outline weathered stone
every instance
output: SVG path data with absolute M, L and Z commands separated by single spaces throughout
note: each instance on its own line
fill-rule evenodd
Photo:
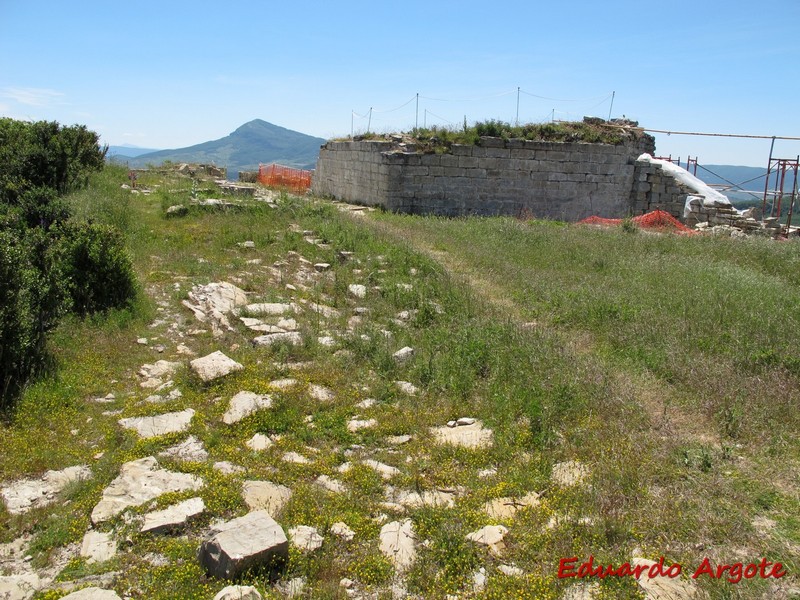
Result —
M 228 410 L 223 416 L 223 422 L 227 424 L 233 424 L 243 419 L 258 410 L 270 408 L 272 404 L 272 398 L 268 395 L 261 395 L 246 391 L 240 391 L 231 398 Z
M 386 443 L 392 446 L 402 445 L 408 443 L 412 438 L 412 436 L 406 434 L 404 435 L 390 436 L 386 438 Z
M 470 425 L 456 426 L 447 426 L 430 429 L 437 443 L 455 445 L 470 448 L 482 448 L 491 446 L 493 442 L 493 432 L 489 429 L 484 429 L 480 421 L 475 421 Z
M 310 464 L 311 461 L 306 457 L 294 451 L 290 451 L 283 454 L 282 458 L 284 461 L 296 464 Z
M 194 475 L 172 472 L 159 468 L 157 460 L 151 456 L 126 463 L 122 465 L 119 476 L 104 490 L 102 498 L 92 511 L 91 520 L 95 524 L 109 520 L 130 507 L 138 506 L 156 498 L 165 493 L 200 489 L 203 484 L 202 480 Z
M 331 266 L 329 263 L 315 263 L 314 265 L 314 269 L 319 272 L 322 272 L 330 270 Z
M 92 586 L 81 589 L 62 597 L 62 600 L 121 600 L 120 596 L 115 591 Z
M 315 483 L 324 489 L 329 491 L 333 493 L 344 493 L 346 490 L 345 486 L 339 481 L 328 476 L 323 474 L 318 477 L 315 481 Z
M 80 551 L 80 556 L 86 559 L 87 564 L 105 562 L 115 556 L 117 552 L 117 546 L 111 534 L 97 531 L 88 531 L 83 538 Z
M 371 468 L 381 475 L 382 479 L 388 480 L 402 473 L 399 469 L 385 464 L 372 459 L 365 459 L 363 464 Z
M 21 514 L 38 507 L 50 504 L 56 499 L 56 495 L 72 482 L 88 479 L 91 475 L 89 467 L 85 465 L 69 467 L 59 471 L 47 471 L 41 478 L 16 481 L 5 485 L 0 489 L 0 493 L 10 514 Z
M 182 216 L 188 214 L 188 207 L 184 205 L 171 205 L 166 211 L 167 216 Z
M 253 344 L 257 346 L 270 346 L 276 343 L 281 342 L 293 345 L 302 345 L 302 337 L 300 333 L 295 331 L 288 331 L 286 332 L 272 333 L 257 337 L 252 340 Z
M 326 387 L 315 384 L 309 384 L 308 389 L 308 393 L 310 397 L 321 402 L 328 402 L 332 401 L 335 397 L 333 391 Z
M 189 436 L 186 440 L 176 445 L 170 447 L 161 452 L 158 456 L 173 458 L 180 461 L 195 462 L 202 462 L 208 459 L 208 452 L 206 451 L 202 442 L 194 436 Z
M 371 428 L 377 425 L 377 419 L 358 420 L 360 419 L 351 419 L 347 424 L 348 431 L 352 432 L 356 432 L 361 429 Z
M 137 432 L 140 437 L 147 439 L 173 433 L 184 431 L 188 428 L 195 413 L 193 409 L 189 408 L 182 411 L 149 416 L 125 418 L 118 421 L 121 426 L 127 429 L 131 429 Z
M 499 556 L 505 548 L 504 537 L 508 533 L 508 529 L 501 525 L 489 525 L 470 533 L 466 536 L 468 540 L 472 541 L 480 545 L 487 546 L 493 555 Z
M 303 596 L 307 585 L 307 581 L 305 577 L 296 577 L 286 581 L 279 581 L 275 587 L 285 598 L 293 598 Z
M 190 364 L 196 375 L 204 382 L 209 382 L 227 375 L 233 372 L 242 370 L 244 367 L 239 363 L 231 359 L 220 351 L 216 351 L 204 357 L 192 360 Z
M 249 314 L 253 315 L 268 316 L 275 316 L 294 311 L 293 305 L 285 303 L 257 303 L 247 305 L 244 310 Z
M 262 600 L 262 596 L 253 586 L 245 586 L 236 585 L 232 586 L 227 586 L 215 595 L 214 600 Z
M 143 533 L 164 533 L 184 525 L 192 518 L 201 515 L 205 510 L 205 504 L 200 497 L 191 498 L 162 510 L 148 513 L 144 516 L 144 522 L 140 530 Z
M 199 552 L 200 563 L 211 576 L 226 579 L 234 579 L 252 569 L 264 569 L 272 573 L 282 570 L 288 559 L 288 540 L 283 530 L 266 511 L 259 510 L 223 524 L 207 539 L 202 543 Z
M 0 576 L 0 598 L 11 600 L 27 600 L 33 597 L 36 592 L 42 588 L 43 584 L 39 576 L 34 573 L 20 575 Z
M 366 298 L 367 289 L 365 285 L 359 284 L 349 284 L 348 286 L 348 290 L 353 297 L 361 298 Z
M 695 598 L 697 594 L 697 589 L 695 585 L 684 579 L 680 578 L 672 578 L 665 575 L 658 575 L 651 578 L 645 571 L 637 580 L 639 587 L 645 594 L 646 600 L 683 600 Z M 634 568 L 638 566 L 645 566 L 649 567 L 659 564 L 655 561 L 649 560 L 644 558 L 634 557 L 631 562 Z
M 418 388 L 411 383 L 406 381 L 395 381 L 395 384 L 400 391 L 406 394 L 411 396 L 415 396 L 418 392 Z
M 244 468 L 228 461 L 218 461 L 213 464 L 213 468 L 221 473 L 225 475 L 235 475 L 243 473 L 246 471 Z
M 392 356 L 395 362 L 402 364 L 408 362 L 414 355 L 414 349 L 410 347 L 406 346 L 395 352 Z
M 386 524 L 381 528 L 380 535 L 380 550 L 393 564 L 398 571 L 404 571 L 411 567 L 416 558 L 416 550 L 414 544 L 414 529 L 412 521 L 409 518 L 401 522 L 395 521 Z
M 324 542 L 324 538 L 319 534 L 316 528 L 308 526 L 301 525 L 292 528 L 288 530 L 291 544 L 304 551 L 313 551 L 321 547 Z
M 588 469 L 583 465 L 576 461 L 566 461 L 568 462 L 557 463 L 553 468 L 551 477 L 559 486 L 566 487 L 580 483 L 588 476 Z
M 570 586 L 564 593 L 561 600 L 594 600 L 599 596 L 600 586 L 595 582 L 589 583 L 591 584 L 581 583 Z
M 453 492 L 438 490 L 428 490 L 420 492 L 404 490 L 400 490 L 391 495 L 394 501 L 407 508 L 434 507 L 453 507 L 455 503 L 455 495 Z
M 252 438 L 245 443 L 246 446 L 255 451 L 260 451 L 265 450 L 273 445 L 273 441 L 267 435 L 260 433 L 256 433 Z
M 511 518 L 521 509 L 527 507 L 534 507 L 539 505 L 539 495 L 535 492 L 531 492 L 520 498 L 513 498 L 509 497 L 495 498 L 485 503 L 484 509 L 489 516 L 496 519 L 507 519 Z
M 296 386 L 300 383 L 297 379 L 291 378 L 285 378 L 283 379 L 274 380 L 269 382 L 269 386 L 275 389 L 280 390 L 286 390 Z
M 183 300 L 183 305 L 190 309 L 198 320 L 204 323 L 210 323 L 215 337 L 221 335 L 223 328 L 232 331 L 226 315 L 237 308 L 246 304 L 247 300 L 246 293 L 242 290 L 229 282 L 214 282 L 206 285 L 195 286 L 188 295 L 190 300 Z
M 147 389 L 157 388 L 164 384 L 163 379 L 172 375 L 182 364 L 178 362 L 172 362 L 164 360 L 160 360 L 155 363 L 142 365 L 138 373 L 144 380 L 140 384 L 141 387 Z
M 262 510 L 273 516 L 279 513 L 290 499 L 292 495 L 292 491 L 287 487 L 267 481 L 253 480 L 243 482 L 242 494 L 243 500 L 250 510 Z
M 343 522 L 337 522 L 331 525 L 330 532 L 348 542 L 353 540 L 355 536 L 355 532 L 350 528 Z

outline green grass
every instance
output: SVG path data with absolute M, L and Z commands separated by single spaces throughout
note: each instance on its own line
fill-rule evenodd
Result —
M 191 186 L 181 179 L 140 180 L 138 185 L 159 191 L 147 196 L 121 190 L 125 171 L 110 168 L 71 200 L 82 215 L 122 225 L 144 293 L 132 310 L 86 320 L 65 320 L 50 341 L 57 368 L 27 389 L 9 423 L 0 425 L 0 482 L 78 463 L 92 464 L 93 478 L 66 491 L 62 502 L 18 517 L 0 510 L 1 542 L 31 532 L 35 565 L 43 565 L 86 532 L 92 508 L 123 462 L 157 453 L 186 435 L 141 440 L 119 428 L 116 419 L 190 407 L 197 411 L 189 432 L 202 440 L 210 456 L 206 464 L 158 459 L 165 468 L 197 474 L 207 482 L 200 494 L 209 509 L 180 536 L 144 536 L 121 516 L 102 527 L 128 539 L 114 563 L 117 592 L 148 598 L 210 598 L 226 583 L 206 578 L 193 555 L 210 522 L 246 513 L 240 493 L 244 479 L 265 479 L 291 487 L 294 496 L 277 517 L 282 526 L 315 525 L 326 541 L 310 555 L 292 550 L 286 577 L 306 577 L 309 597 L 340 598 L 339 579 L 349 576 L 363 589 L 388 598 L 395 573 L 377 546 L 382 521 L 411 518 L 418 536 L 418 560 L 404 579 L 410 593 L 430 599 L 471 590 L 472 572 L 484 567 L 489 580 L 481 598 L 558 598 L 568 584 L 556 578 L 559 557 L 580 556 L 621 564 L 635 551 L 695 566 L 705 556 L 729 562 L 737 555 L 778 557 L 797 573 L 797 487 L 792 475 L 798 465 L 796 377 L 798 256 L 797 245 L 645 236 L 503 219 L 444 220 L 377 214 L 351 219 L 326 202 L 283 197 L 276 208 L 246 200 L 236 211 L 203 211 L 193 206 L 185 217 L 165 218 L 166 207 L 189 200 Z M 210 333 L 188 334 L 203 327 L 180 303 L 194 283 L 232 280 L 256 301 L 310 300 L 336 308 L 341 315 L 327 320 L 308 312 L 296 316 L 305 341 L 301 346 L 252 347 L 252 334 L 233 318 L 234 330 L 214 339 Z M 183 397 L 160 406 L 146 403 L 135 372 L 146 362 L 187 359 L 175 353 L 178 342 L 203 355 L 219 348 L 247 368 L 218 382 L 205 386 L 183 369 L 173 377 Z M 510 529 L 502 562 L 467 540 L 466 534 L 492 521 L 482 512 L 486 500 L 543 491 L 542 503 L 502 522 Z M 383 505 L 385 482 L 359 459 L 362 455 L 401 469 L 389 484 L 404 490 L 460 489 L 453 508 L 415 508 L 402 512 Z M 427 429 L 465 415 L 478 418 L 494 431 L 494 446 L 482 451 L 436 446 Z M 229 426 L 220 421 L 230 398 L 241 389 L 273 395 L 273 407 Z M 589 484 L 562 489 L 550 483 L 554 463 L 578 459 L 590 468 Z M 767 583 L 751 581 L 734 586 L 705 581 L 701 585 L 714 597 L 749 598 L 766 594 Z M 329 387 L 336 395 L 322 404 L 299 389 L 273 391 L 268 382 L 285 376 Z M 604 580 L 600 589 L 607 598 L 638 598 L 633 581 Z M 303 279 L 295 251 L 310 261 L 333 264 L 331 272 Z M 256 454 L 243 445 L 257 432 L 283 436 L 268 450 Z M 324 473 L 347 487 L 344 494 L 323 493 L 312 481 Z M 73 559 L 60 579 L 76 581 L 96 568 Z M 342 520 L 357 533 L 351 543 L 338 542 L 329 527 Z M 223 477 L 210 466 L 221 459 L 243 466 L 244 474 Z M 377 419 L 377 427 L 350 433 L 347 422 L 353 417 Z M 369 309 L 353 335 L 343 335 L 356 306 Z M 188 496 L 173 494 L 129 512 L 134 516 Z M 314 231 L 330 248 L 309 245 L 291 226 Z M 390 356 L 406 344 L 416 350 L 412 360 L 399 366 Z M 398 392 L 394 380 L 412 381 L 421 391 L 414 398 Z M 272 598 L 279 593 L 255 574 L 244 579 Z M 280 457 L 291 450 L 311 458 L 308 465 L 287 464 Z M 496 571 L 501 562 L 524 569 L 525 577 L 507 577 Z M 756 516 L 772 519 L 776 527 L 762 535 L 751 523 Z M 350 282 L 367 285 L 367 298 L 356 301 L 347 291 Z M 316 342 L 324 332 L 343 333 L 333 349 Z M 386 436 L 411 433 L 409 443 L 391 449 Z M 163 354 L 135 342 L 141 336 L 166 347 Z M 110 391 L 118 398 L 112 405 L 89 401 Z M 155 553 L 167 558 L 156 568 L 145 557 Z M 370 409 L 355 407 L 366 397 L 377 401 Z M 498 474 L 481 479 L 477 473 L 492 467 Z M 355 465 L 345 474 L 336 468 L 347 460 Z M 276 260 L 283 264 L 279 278 L 271 269 Z M 237 243 L 255 240 L 253 251 Z

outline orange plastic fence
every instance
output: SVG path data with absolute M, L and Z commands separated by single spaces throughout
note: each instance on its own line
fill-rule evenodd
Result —
M 653 229 L 657 230 L 677 233 L 685 235 L 695 235 L 697 232 L 683 224 L 667 212 L 660 210 L 657 210 L 632 218 L 633 223 L 637 226 L 644 229 Z M 592 216 L 580 221 L 580 223 L 592 225 L 611 226 L 618 226 L 623 223 L 623 219 L 602 218 L 597 216 Z
M 311 185 L 311 178 L 312 172 L 308 170 L 297 169 L 274 164 L 259 166 L 258 181 L 265 186 L 287 188 L 293 191 L 302 193 L 307 191 Z

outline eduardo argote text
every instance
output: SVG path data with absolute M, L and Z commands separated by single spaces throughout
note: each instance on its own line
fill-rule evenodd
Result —
M 632 565 L 627 562 L 617 566 L 610 564 L 604 565 L 595 562 L 593 554 L 585 561 L 578 564 L 578 557 L 562 558 L 559 563 L 558 578 L 596 578 L 603 579 L 607 577 L 633 577 L 637 579 L 641 577 L 665 577 L 672 578 L 679 577 L 683 572 L 683 566 L 677 562 L 666 566 L 664 556 L 654 563 Z M 707 556 L 692 573 L 690 578 L 695 579 L 705 576 L 711 579 L 724 579 L 731 583 L 737 583 L 743 579 L 759 578 L 764 579 L 774 578 L 779 579 L 787 574 L 782 563 L 769 561 L 765 557 L 758 562 L 713 565 Z

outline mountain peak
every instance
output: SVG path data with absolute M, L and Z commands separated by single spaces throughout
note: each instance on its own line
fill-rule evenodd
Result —
M 234 177 L 237 171 L 257 170 L 259 164 L 274 162 L 297 168 L 314 168 L 319 153 L 319 149 L 325 140 L 285 128 L 260 119 L 253 119 L 239 127 L 226 137 L 179 149 L 153 152 L 128 161 L 131 166 L 144 165 L 148 163 L 158 163 L 168 160 L 175 162 L 192 162 L 214 164 L 220 167 L 227 167 L 230 178 Z

